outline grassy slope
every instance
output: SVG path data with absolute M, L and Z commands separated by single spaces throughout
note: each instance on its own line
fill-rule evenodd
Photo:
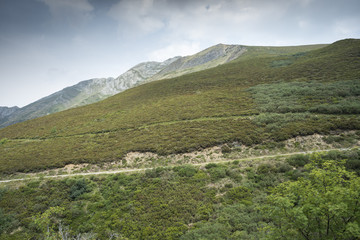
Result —
M 58 166 L 74 162 L 94 162 L 119 160 L 129 151 L 149 151 L 165 154 L 188 151 L 221 143 L 237 141 L 249 145 L 263 141 L 282 140 L 293 136 L 311 134 L 317 132 L 326 132 L 333 129 L 360 129 L 360 121 L 356 112 L 337 114 L 327 111 L 317 111 L 309 112 L 305 109 L 299 112 L 289 111 L 281 112 L 263 110 L 262 105 L 257 96 L 250 88 L 261 84 L 277 84 L 287 82 L 300 82 L 312 84 L 318 83 L 339 82 L 340 86 L 346 86 L 351 79 L 356 88 L 360 73 L 360 40 L 343 40 L 326 47 L 304 53 L 317 46 L 278 48 L 253 47 L 239 59 L 212 69 L 175 78 L 154 82 L 134 88 L 98 103 L 50 115 L 11 126 L 0 131 L 0 172 L 26 171 Z M 349 101 L 359 102 L 357 91 L 344 96 L 334 96 Z M 326 93 L 323 99 L 305 102 L 311 107 L 316 107 L 319 102 L 326 103 Z M 269 128 L 267 122 L 260 121 L 268 116 L 274 127 Z

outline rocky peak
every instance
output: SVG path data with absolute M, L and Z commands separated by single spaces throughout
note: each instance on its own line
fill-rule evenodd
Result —
M 4 118 L 9 116 L 15 112 L 19 109 L 16 105 L 15 107 L 0 107 L 0 118 Z

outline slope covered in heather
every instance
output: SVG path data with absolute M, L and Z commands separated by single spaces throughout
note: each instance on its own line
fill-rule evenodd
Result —
M 43 98 L 15 111 L 10 112 L 7 116 L 0 115 L 0 128 L 8 126 L 12 124 L 72 108 L 89 104 L 94 103 L 143 83 L 157 80 L 168 77 L 181 75 L 214 67 L 232 60 L 240 56 L 246 51 L 246 47 L 237 45 L 216 45 L 194 55 L 183 57 L 174 57 L 162 62 L 149 61 L 138 64 L 116 78 L 97 78 L 79 82 L 77 85 L 70 86 Z
M 359 111 L 360 107 L 360 40 L 351 39 L 340 41 L 317 50 L 305 52 L 298 48 L 253 48 L 240 58 L 214 68 L 170 79 L 153 82 L 136 87 L 97 103 L 69 110 L 10 126 L 0 131 L 0 139 L 7 139 L 0 147 L 1 172 L 28 171 L 65 165 L 69 163 L 90 162 L 120 161 L 126 153 L 134 151 L 149 151 L 164 155 L 191 151 L 224 143 L 233 143 L 249 145 L 264 142 L 280 141 L 296 136 L 317 133 L 327 133 L 332 130 L 353 130 L 360 129 Z M 281 55 L 271 54 L 269 50 L 284 51 Z

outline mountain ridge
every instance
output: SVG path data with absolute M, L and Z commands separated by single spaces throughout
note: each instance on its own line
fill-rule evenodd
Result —
M 43 116 L 68 109 L 94 103 L 133 87 L 144 83 L 185 74 L 217 66 L 232 60 L 241 55 L 244 51 L 245 47 L 240 45 L 230 45 L 218 44 L 193 55 L 183 57 L 177 56 L 166 60 L 162 62 L 149 61 L 140 63 L 131 68 L 116 78 L 96 78 L 82 81 L 77 84 L 65 88 L 48 96 L 47 96 L 14 111 L 5 118 L 0 115 L 0 128 L 2 128 L 16 123 Z M 236 51 L 239 47 L 240 51 Z
M 168 155 L 187 152 L 225 144 L 232 146 L 261 144 L 274 144 L 298 136 L 305 136 L 313 134 L 326 134 L 331 131 L 360 130 L 360 119 L 358 114 L 360 107 L 360 83 L 358 79 L 360 72 L 360 40 L 348 40 L 336 44 L 306 52 L 301 48 L 249 48 L 243 58 L 209 69 L 169 79 L 155 81 L 135 87 L 96 103 L 64 111 L 13 125 L 0 130 L 0 139 L 5 139 L 0 147 L 0 172 L 29 171 L 63 166 L 72 163 L 82 163 L 121 162 L 125 155 L 130 152 L 150 152 L 162 155 Z M 248 55 L 251 50 L 254 54 Z

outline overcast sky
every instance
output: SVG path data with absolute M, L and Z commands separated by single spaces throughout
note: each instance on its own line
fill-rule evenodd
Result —
M 183 56 L 192 54 L 218 43 L 250 45 L 296 45 L 322 43 L 329 43 L 346 38 L 360 38 L 360 0 L 354 0 L 0 0 L 0 106 L 24 106 L 54 92 L 87 79 L 105 77 L 116 77 L 138 63 L 146 61 L 162 61 L 174 56 Z

